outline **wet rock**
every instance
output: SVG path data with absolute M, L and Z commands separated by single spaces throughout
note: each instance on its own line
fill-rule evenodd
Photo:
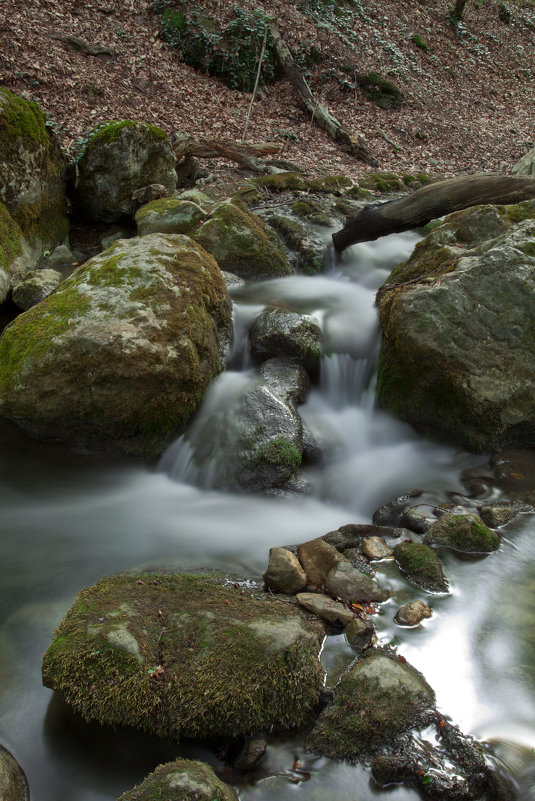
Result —
M 363 540 L 370 537 L 397 538 L 403 534 L 400 530 L 392 527 L 372 524 L 347 524 L 334 531 L 328 533 L 322 537 L 324 541 L 341 550 L 360 546 Z
M 535 447 L 530 445 L 516 446 L 510 445 L 501 449 L 492 456 L 491 463 L 495 478 L 494 483 L 506 493 L 508 497 L 535 505 Z
M 386 544 L 382 538 L 378 536 L 374 536 L 363 539 L 362 543 L 362 549 L 365 556 L 371 560 L 380 560 L 393 556 L 393 550 L 389 547 Z
M 474 514 L 456 514 L 448 513 L 441 516 L 428 530 L 423 540 L 425 545 L 441 546 L 465 553 L 488 553 L 497 549 L 500 543 L 500 539 L 498 535 L 485 525 L 480 517 Z
M 395 546 L 394 555 L 400 569 L 407 579 L 420 588 L 430 592 L 440 593 L 448 591 L 448 582 L 443 570 L 441 561 L 434 551 L 428 546 L 424 544 L 411 542 L 402 542 Z
M 377 509 L 374 513 L 372 519 L 374 525 L 388 527 L 401 527 L 401 520 L 403 512 L 408 504 L 413 504 L 413 499 L 420 497 L 424 494 L 424 490 L 416 488 L 407 493 L 392 500 Z
M 307 748 L 330 758 L 354 761 L 364 752 L 374 750 L 395 735 L 420 724 L 425 720 L 426 713 L 435 701 L 434 693 L 421 674 L 406 662 L 402 662 L 395 656 L 377 649 L 371 649 L 366 652 L 343 677 L 337 687 L 334 700 L 320 715 L 307 741 Z
M 352 621 L 347 624 L 344 633 L 349 644 L 355 646 L 359 646 L 363 645 L 365 641 L 369 640 L 373 637 L 374 629 L 373 624 L 366 622 L 360 618 L 354 617 Z
M 381 404 L 420 430 L 434 431 L 474 451 L 491 450 L 507 440 L 521 442 L 535 437 L 535 412 L 532 402 L 535 385 L 532 338 L 529 326 L 534 300 L 533 280 L 535 265 L 531 242 L 535 233 L 535 203 L 528 201 L 513 207 L 480 207 L 456 213 L 417 245 L 409 261 L 395 269 L 380 293 L 380 319 L 384 335 L 380 359 L 378 394 Z M 495 221 L 485 229 L 483 219 Z
M 485 505 L 481 507 L 479 513 L 482 520 L 486 525 L 492 528 L 497 528 L 505 525 L 521 514 L 528 513 L 532 514 L 535 513 L 535 509 L 528 504 L 512 501 L 501 501 Z
M 59 286 L 63 279 L 62 274 L 56 270 L 52 269 L 42 269 L 27 272 L 22 280 L 13 282 L 12 299 L 14 304 L 19 308 L 25 311 L 39 303 L 50 294 Z
M 363 556 L 358 548 L 348 548 L 343 551 L 343 554 L 353 567 L 362 572 L 371 575 L 373 574 L 373 569 L 370 565 L 368 559 Z
M 258 363 L 275 356 L 292 357 L 301 363 L 310 374 L 316 375 L 319 368 L 321 330 L 317 323 L 309 317 L 297 313 L 277 309 L 264 312 L 258 316 L 250 331 L 251 351 L 253 357 Z
M 337 549 L 320 539 L 314 539 L 298 546 L 297 555 L 307 575 L 308 584 L 313 587 L 319 587 L 325 584 L 329 573 L 334 566 L 340 562 L 345 562 L 349 565 L 346 559 Z
M 424 533 L 428 530 L 435 518 L 432 516 L 430 508 L 424 504 L 423 505 L 409 506 L 404 509 L 401 516 L 401 525 L 416 533 Z
M 29 801 L 30 795 L 27 780 L 24 771 L 10 752 L 0 745 L 0 798 L 4 801 Z
M 58 246 L 51 252 L 46 261 L 48 267 L 52 268 L 64 266 L 71 266 L 75 260 L 72 252 L 68 246 L 64 244 Z
M 333 623 L 340 623 L 345 626 L 350 623 L 354 618 L 354 614 L 343 604 L 332 599 L 329 596 L 317 593 L 301 593 L 297 594 L 296 598 L 300 605 L 327 621 Z
M 389 593 L 382 588 L 376 580 L 356 569 L 348 562 L 343 561 L 337 564 L 332 568 L 327 577 L 326 584 L 327 591 L 336 597 L 339 597 L 347 601 L 355 602 L 368 601 L 377 601 L 381 602 L 385 600 L 389 597 Z
M 267 738 L 263 736 L 255 736 L 257 737 L 247 738 L 233 764 L 236 769 L 244 773 L 254 770 L 259 764 L 265 755 L 267 750 L 268 744 Z
M 93 129 L 88 136 L 86 148 L 78 158 L 78 179 L 74 197 L 76 205 L 85 216 L 92 221 L 113 222 L 132 217 L 135 209 L 135 201 L 131 198 L 135 191 L 150 184 L 160 184 L 172 193 L 176 186 L 175 157 L 164 131 L 158 127 L 139 121 L 124 120 L 105 123 Z
M 164 798 L 168 801 L 232 801 L 237 801 L 238 797 L 233 789 L 218 778 L 210 766 L 202 762 L 183 759 L 178 759 L 174 761 L 160 765 L 141 784 L 121 795 L 118 801 L 153 801 L 157 798 Z
M 16 418 L 16 422 L 36 437 L 61 439 L 77 447 L 123 451 L 154 456 L 163 449 L 194 412 L 212 379 L 221 371 L 231 323 L 230 303 L 219 269 L 211 256 L 187 237 L 154 235 L 121 241 L 76 270 L 54 293 L 20 317 L 0 337 L 0 410 L 3 415 Z
M 266 589 L 281 593 L 294 594 L 301 592 L 305 587 L 307 583 L 307 577 L 299 561 L 296 556 L 285 548 L 275 547 L 270 549 L 269 563 L 268 568 L 263 577 Z
M 310 389 L 310 379 L 304 368 L 293 360 L 284 358 L 272 358 L 265 361 L 259 368 L 258 373 L 265 379 L 271 390 L 283 397 L 286 402 L 296 406 L 305 402 Z
M 400 784 L 404 782 L 409 778 L 413 776 L 413 771 L 405 758 L 398 754 L 376 754 L 373 758 L 371 765 L 371 775 L 376 784 L 383 788 L 393 784 Z
M 223 278 L 228 289 L 244 286 L 245 281 L 232 273 L 225 271 L 221 271 Z
M 306 226 L 299 220 L 280 214 L 268 216 L 268 222 L 277 232 L 291 251 L 295 252 L 296 268 L 306 274 L 313 275 L 324 271 L 325 245 L 319 237 L 311 235 Z
M 280 603 L 268 593 L 250 592 L 208 574 L 146 574 L 110 576 L 80 593 L 56 633 L 43 661 L 43 682 L 61 694 L 84 719 L 112 726 L 130 726 L 165 738 L 235 738 L 278 726 L 289 729 L 303 724 L 319 699 L 323 673 L 317 658 L 324 628 L 310 621 L 293 605 Z M 122 629 L 131 637 L 127 643 L 109 634 Z
M 424 619 L 432 616 L 432 610 L 426 603 L 421 600 L 415 600 L 403 605 L 397 612 L 394 618 L 395 622 L 404 626 L 416 626 Z

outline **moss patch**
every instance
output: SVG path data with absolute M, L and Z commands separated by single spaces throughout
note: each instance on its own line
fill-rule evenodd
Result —
M 213 577 L 192 574 L 164 575 L 154 573 L 137 576 L 112 576 L 81 592 L 58 630 L 42 664 L 44 685 L 57 689 L 84 718 L 110 725 L 128 725 L 166 737 L 235 737 L 276 725 L 287 728 L 303 724 L 319 697 L 321 672 L 317 658 L 318 640 L 315 632 L 297 611 L 262 594 L 262 601 Z M 109 633 L 124 626 L 140 648 L 138 657 L 113 643 Z
M 430 545 L 440 545 L 468 553 L 487 553 L 495 550 L 499 547 L 500 539 L 498 535 L 484 524 L 479 516 L 471 514 L 451 514 L 447 513 L 431 526 L 424 538 L 424 543 Z
M 23 251 L 21 238 L 22 236 L 20 229 L 7 210 L 4 204 L 0 203 L 0 267 L 7 268 Z
M 156 799 L 166 799 L 166 801 L 237 801 L 237 796 L 233 789 L 217 778 L 211 767 L 205 763 L 186 759 L 178 759 L 159 766 L 138 786 L 120 796 L 119 801 L 156 801 Z
M 441 561 L 431 548 L 424 544 L 409 542 L 403 542 L 395 546 L 394 555 L 400 569 L 410 581 L 420 588 L 430 592 L 446 592 L 448 588 L 448 582 L 444 574 Z

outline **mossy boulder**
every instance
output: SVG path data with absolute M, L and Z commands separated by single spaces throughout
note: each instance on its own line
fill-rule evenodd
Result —
M 403 93 L 394 83 L 386 79 L 374 71 L 369 73 L 356 73 L 356 81 L 364 96 L 382 109 L 394 109 L 399 107 L 403 101 Z
M 505 441 L 529 440 L 535 438 L 535 411 L 532 400 L 535 389 L 533 306 L 535 302 L 535 203 L 530 201 L 513 207 L 479 207 L 454 214 L 418 245 L 409 260 L 395 269 L 379 293 L 380 321 L 384 333 L 379 365 L 378 394 L 380 403 L 419 429 L 442 434 L 471 450 L 491 450 Z
M 424 544 L 435 546 L 441 546 L 465 553 L 488 553 L 498 549 L 500 542 L 500 538 L 495 532 L 488 528 L 479 516 L 475 514 L 460 514 L 448 513 L 441 516 L 438 521 L 431 526 L 424 536 Z
M 123 120 L 107 122 L 96 127 L 87 135 L 85 143 L 76 157 L 78 177 L 74 194 L 75 204 L 82 214 L 91 221 L 112 223 L 132 217 L 135 209 L 132 193 L 136 190 L 151 184 L 159 184 L 172 193 L 176 186 L 175 157 L 164 131 L 160 128 L 140 121 Z
M 153 201 L 141 207 L 135 214 L 135 219 L 140 237 L 152 233 L 189 234 L 199 223 L 207 218 L 208 212 L 199 204 L 190 200 L 173 197 Z
M 211 767 L 203 762 L 185 759 L 176 759 L 175 761 L 159 765 L 141 784 L 121 795 L 118 801 L 154 801 L 159 798 L 167 801 L 238 801 L 238 797 L 233 789 L 218 778 Z
M 177 430 L 182 428 L 200 402 L 211 380 L 221 371 L 223 353 L 230 331 L 230 302 L 221 274 L 213 258 L 187 236 L 154 234 L 141 238 L 120 241 L 76 270 L 53 294 L 14 320 L 0 338 L 0 413 L 11 418 L 36 437 L 60 439 L 78 447 L 158 455 Z
M 10 752 L 0 745 L 0 798 L 4 801 L 29 801 L 30 795 L 28 784 L 24 771 Z
M 404 541 L 394 547 L 394 556 L 400 569 L 407 579 L 420 588 L 429 592 L 440 593 L 448 591 L 448 582 L 443 570 L 441 561 L 434 551 L 427 544 Z
M 262 279 L 281 276 L 289 274 L 290 269 L 285 253 L 277 236 L 258 216 L 248 210 L 246 206 L 238 201 L 225 200 L 219 203 L 211 210 L 209 218 L 192 232 L 193 238 L 213 255 L 221 269 L 235 274 L 245 279 Z
M 375 750 L 395 735 L 422 724 L 425 720 L 427 711 L 435 704 L 435 694 L 421 674 L 405 661 L 398 659 L 396 655 L 377 649 L 371 649 L 366 652 L 342 678 L 335 690 L 334 699 L 320 715 L 307 741 L 307 749 L 332 758 L 356 761 L 361 754 Z
M 314 235 L 301 221 L 283 214 L 273 214 L 268 219 L 269 225 L 276 231 L 286 245 L 294 255 L 295 265 L 299 271 L 309 275 L 322 272 L 325 265 L 325 244 L 319 237 Z
M 67 238 L 69 227 L 66 212 L 67 208 L 65 186 L 66 163 L 57 138 L 46 124 L 46 117 L 37 104 L 19 97 L 0 86 L 0 200 L 18 225 L 32 252 L 32 261 L 28 269 L 34 267 L 43 250 L 51 248 Z M 5 266 L 0 262 L 0 269 Z
M 321 625 L 310 622 L 295 606 L 277 601 L 267 593 L 250 592 L 214 575 L 149 573 L 106 577 L 90 588 L 81 591 L 57 631 L 43 661 L 43 684 L 61 693 L 69 704 L 86 719 L 113 726 L 130 726 L 165 738 L 235 738 L 273 727 L 287 729 L 305 724 L 318 701 L 322 684 L 322 671 L 318 658 L 322 632 Z

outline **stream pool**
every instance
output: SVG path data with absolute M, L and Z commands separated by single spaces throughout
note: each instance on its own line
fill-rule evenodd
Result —
M 486 460 L 420 436 L 376 407 L 373 390 L 379 335 L 373 296 L 394 265 L 408 256 L 418 237 L 405 233 L 352 248 L 320 277 L 292 276 L 234 289 L 235 331 L 228 372 L 214 382 L 206 402 L 212 407 L 232 401 L 231 382 L 252 380 L 246 333 L 255 315 L 268 306 L 291 309 L 312 315 L 322 326 L 325 353 L 319 382 L 301 410 L 304 421 L 328 442 L 328 455 L 321 468 L 309 468 L 306 478 L 312 494 L 287 497 L 262 497 L 225 493 L 211 489 L 210 470 L 190 470 L 183 440 L 171 448 L 158 466 L 147 466 L 139 461 L 72 453 L 64 446 L 35 442 L 6 420 L 0 421 L 0 742 L 12 752 L 27 773 L 33 801 L 114 801 L 161 763 L 181 754 L 203 758 L 238 789 L 241 801 L 410 801 L 419 797 L 404 786 L 382 791 L 372 783 L 366 768 L 346 766 L 306 753 L 300 736 L 272 741 L 260 773 L 247 781 L 226 769 L 215 752 L 200 744 L 176 745 L 130 731 L 114 731 L 80 722 L 41 682 L 41 659 L 54 630 L 79 590 L 107 574 L 142 567 L 220 567 L 257 579 L 265 571 L 270 547 L 312 539 L 347 523 L 369 523 L 376 507 L 415 487 L 422 487 L 438 502 L 464 492 L 460 477 L 463 469 L 486 465 Z M 524 514 L 504 530 L 501 550 L 479 561 L 444 560 L 451 587 L 449 595 L 430 599 L 434 615 L 415 629 L 402 629 L 392 621 L 399 604 L 421 595 L 386 561 L 377 571 L 394 592 L 375 620 L 380 643 L 395 642 L 399 653 L 423 673 L 436 692 L 438 709 L 464 731 L 488 742 L 497 759 L 519 782 L 521 799 L 535 798 L 535 643 L 535 518 Z M 322 657 L 330 685 L 356 655 L 341 635 L 327 638 Z M 489 489 L 489 497 L 499 497 L 498 491 Z M 293 770 L 298 759 L 303 772 Z

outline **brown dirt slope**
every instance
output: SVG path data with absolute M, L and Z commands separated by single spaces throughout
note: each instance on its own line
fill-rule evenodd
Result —
M 535 8 L 533 0 L 469 2 L 461 37 L 447 22 L 448 0 L 426 4 L 396 0 L 251 0 L 239 0 L 242 8 L 260 9 L 277 20 L 281 33 L 294 53 L 315 44 L 324 57 L 307 73 L 312 90 L 349 129 L 364 136 L 383 171 L 453 174 L 483 170 L 507 170 L 534 144 Z M 251 95 L 232 90 L 182 63 L 173 49 L 159 38 L 159 26 L 150 0 L 0 0 L 0 85 L 40 102 L 70 154 L 86 131 L 104 119 L 137 118 L 162 126 L 166 131 L 183 130 L 199 137 L 230 136 L 240 140 Z M 312 171 L 343 172 L 354 178 L 373 169 L 347 155 L 310 121 L 284 78 L 265 88 L 252 110 L 247 136 L 251 141 L 276 140 L 284 146 L 283 156 Z M 359 89 L 343 88 L 340 81 L 353 82 L 354 72 L 374 71 L 394 82 L 404 93 L 404 102 L 398 110 L 382 110 L 364 97 Z M 228 17 L 238 0 L 205 0 L 195 5 L 213 16 Z M 73 35 L 95 46 L 113 49 L 114 55 L 90 55 L 76 50 L 63 39 Z M 417 33 L 428 47 L 427 53 L 412 41 Z M 333 4 L 342 9 L 342 17 L 332 14 Z

